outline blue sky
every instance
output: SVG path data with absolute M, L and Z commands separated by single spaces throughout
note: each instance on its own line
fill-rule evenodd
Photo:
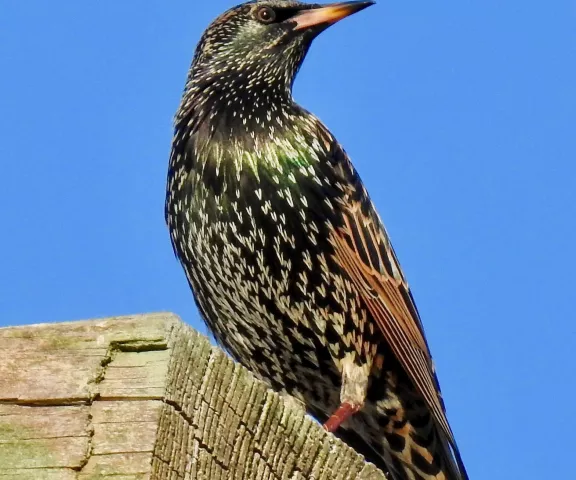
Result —
M 533 0 L 409 2 L 383 1 L 326 31 L 314 43 L 295 86 L 295 98 L 324 121 L 345 146 L 364 179 L 387 226 L 421 311 L 447 402 L 448 413 L 472 479 L 515 479 L 570 478 L 574 444 L 576 380 L 575 248 L 576 242 L 576 1 L 537 2 Z M 2 0 L 0 20 L 0 223 L 0 326 L 169 310 L 204 332 L 185 279 L 173 255 L 163 217 L 164 191 L 172 122 L 195 45 L 206 25 L 233 2 L 103 0 L 96 2 Z

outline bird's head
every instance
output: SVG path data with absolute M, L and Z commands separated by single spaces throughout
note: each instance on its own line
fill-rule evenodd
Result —
M 282 164 L 300 165 L 308 159 L 319 158 L 335 141 L 315 117 L 297 105 L 292 98 L 292 83 L 312 41 L 321 32 L 334 23 L 373 4 L 373 1 L 351 1 L 324 5 L 303 3 L 291 0 L 256 0 L 239 5 L 220 15 L 205 31 L 196 49 L 181 103 L 175 118 L 175 133 L 173 143 L 171 171 L 187 172 L 196 167 L 202 174 L 202 181 L 215 192 L 226 191 L 226 185 L 233 185 L 249 171 L 254 171 L 257 178 L 264 171 L 278 171 Z
M 232 96 L 234 89 L 248 86 L 273 87 L 290 90 L 295 76 L 313 39 L 322 31 L 339 20 L 372 5 L 374 1 L 353 1 L 323 5 L 281 0 L 258 0 L 239 5 L 220 15 L 206 30 L 196 49 L 190 80 L 196 80 L 196 86 L 225 90 Z

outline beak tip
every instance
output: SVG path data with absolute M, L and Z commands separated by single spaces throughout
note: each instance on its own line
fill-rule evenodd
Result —
M 374 0 L 369 0 L 365 1 L 351 1 L 340 3 L 332 4 L 336 6 L 340 5 L 344 9 L 348 10 L 349 14 L 356 13 L 369 7 L 375 4 L 377 2 Z

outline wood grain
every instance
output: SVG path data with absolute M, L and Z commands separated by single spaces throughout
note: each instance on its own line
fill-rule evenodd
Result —
M 382 480 L 383 474 L 305 415 L 299 406 L 280 397 L 202 336 L 168 312 L 96 320 L 0 328 L 0 480 L 118 480 L 243 479 L 256 480 L 337 479 Z

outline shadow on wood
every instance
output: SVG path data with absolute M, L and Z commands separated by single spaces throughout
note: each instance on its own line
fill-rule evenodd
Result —
M 161 313 L 88 321 L 27 326 L 0 329 L 0 480 L 77 480 L 108 479 L 112 480 L 231 479 L 385 479 L 384 475 L 336 438 L 326 432 L 291 402 L 286 403 L 202 336 L 171 314 Z

